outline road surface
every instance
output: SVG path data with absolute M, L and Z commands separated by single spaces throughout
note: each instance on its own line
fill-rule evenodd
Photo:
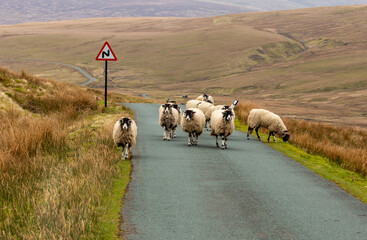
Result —
M 124 239 L 170 240 L 185 239 L 209 240 L 246 239 L 342 239 L 367 239 L 367 206 L 351 196 L 334 184 L 324 179 L 276 151 L 255 139 L 246 140 L 246 135 L 237 131 L 229 138 L 227 151 L 215 148 L 215 139 L 206 132 L 200 137 L 198 146 L 187 147 L 187 135 L 179 129 L 177 138 L 168 142 L 162 140 L 163 131 L 158 124 L 158 105 L 146 104 L 127 104 L 135 113 L 138 129 L 137 144 L 134 149 L 132 161 L 133 167 L 132 178 L 125 196 L 122 212 L 123 217 L 121 226 Z

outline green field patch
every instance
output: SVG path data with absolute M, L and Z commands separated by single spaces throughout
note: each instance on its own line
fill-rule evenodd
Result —
M 260 138 L 261 136 L 263 142 L 270 147 L 282 153 L 288 157 L 298 162 L 307 168 L 323 177 L 324 178 L 335 183 L 343 189 L 361 201 L 367 204 L 367 178 L 357 173 L 342 168 L 339 164 L 321 156 L 313 155 L 308 153 L 301 149 L 294 146 L 289 143 L 283 143 L 280 138 L 276 138 L 279 143 L 269 142 L 268 144 L 267 139 L 268 135 L 259 132 Z M 240 122 L 237 118 L 235 121 L 236 130 L 247 133 L 248 127 L 240 123 Z M 255 130 L 253 134 L 256 138 Z

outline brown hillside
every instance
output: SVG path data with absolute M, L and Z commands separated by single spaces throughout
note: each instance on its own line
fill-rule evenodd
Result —
M 274 111 L 284 116 L 366 127 L 367 104 L 367 35 L 366 22 L 367 6 L 355 6 L 307 9 L 284 11 L 240 14 L 208 18 L 110 18 L 0 26 L 1 43 L 0 48 L 3 54 L 0 63 L 15 70 L 26 68 L 29 72 L 44 77 L 52 77 L 61 81 L 79 83 L 88 81 L 74 69 L 54 62 L 73 64 L 82 68 L 95 77 L 103 79 L 103 63 L 93 60 L 104 41 L 108 40 L 119 60 L 109 65 L 110 86 L 116 91 L 136 95 L 145 93 L 153 97 L 163 98 L 188 94 L 191 98 L 204 91 L 213 95 L 217 99 L 227 103 L 236 98 L 255 100 Z M 98 88 L 103 87 L 103 80 L 89 85 Z

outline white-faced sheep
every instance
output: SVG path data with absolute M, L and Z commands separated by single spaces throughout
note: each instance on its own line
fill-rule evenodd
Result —
M 197 97 L 196 100 L 198 100 L 208 102 L 214 104 L 214 100 L 213 97 L 204 93 L 203 94 Z
M 189 100 L 186 104 L 186 109 L 193 108 L 197 108 L 199 104 L 200 104 L 204 101 L 194 100 Z
M 258 133 L 259 128 L 262 127 L 267 128 L 269 131 L 268 142 L 270 142 L 270 136 L 273 136 L 274 143 L 275 141 L 276 143 L 275 134 L 278 134 L 283 140 L 283 142 L 287 142 L 290 136 L 286 127 L 283 122 L 279 116 L 269 111 L 262 109 L 252 109 L 249 114 L 247 122 L 248 122 L 248 128 L 247 139 L 249 139 L 249 137 L 252 133 L 254 128 L 255 129 L 258 139 L 261 141 L 260 137 Z
M 231 108 L 226 110 L 217 110 L 212 113 L 211 120 L 211 131 L 210 135 L 212 136 L 216 136 L 216 146 L 219 147 L 218 140 L 218 136 L 221 136 L 222 140 L 222 150 L 227 149 L 227 140 L 229 136 L 233 133 L 234 129 L 234 119 L 233 117 L 234 113 Z
M 114 126 L 113 133 L 113 139 L 115 143 L 117 146 L 122 147 L 122 160 L 123 160 L 127 159 L 129 154 L 131 151 L 132 146 L 134 146 L 136 142 L 137 131 L 137 127 L 135 121 L 127 117 L 124 117 L 119 120 L 118 120 Z
M 195 108 L 190 108 L 186 110 L 182 116 L 181 123 L 182 130 L 188 133 L 188 144 L 189 146 L 198 144 L 198 135 L 199 137 L 202 133 L 205 122 L 205 116 L 203 112 L 199 109 Z
M 168 103 L 161 105 L 159 109 L 159 122 L 160 126 L 164 129 L 163 138 L 163 140 L 168 140 L 168 142 L 172 136 L 173 139 L 175 135 L 175 131 L 178 125 L 179 119 L 179 114 L 177 109 L 175 109 L 171 103 Z

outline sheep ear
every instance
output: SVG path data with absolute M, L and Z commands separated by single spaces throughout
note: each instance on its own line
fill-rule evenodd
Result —
M 197 112 L 194 111 L 191 113 L 195 114 Z
M 129 119 L 128 124 L 131 124 L 133 122 L 130 120 Z

